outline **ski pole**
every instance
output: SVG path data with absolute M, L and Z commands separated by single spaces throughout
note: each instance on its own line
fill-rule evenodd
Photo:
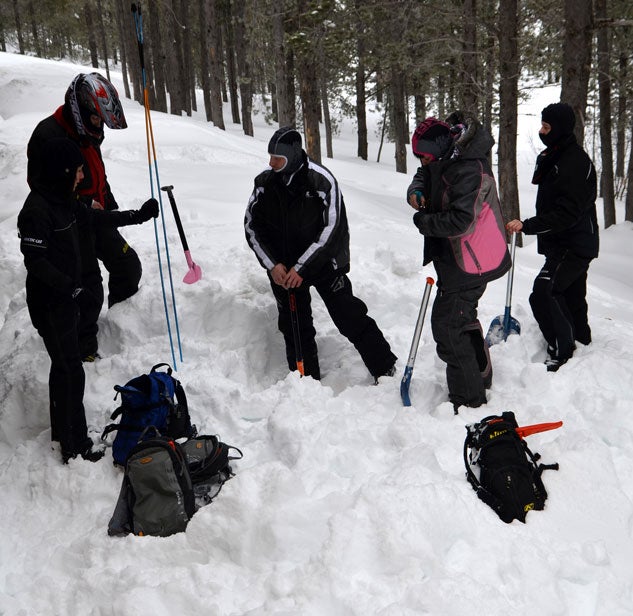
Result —
M 409 391 L 413 369 L 421 335 L 422 328 L 426 311 L 428 305 L 431 289 L 434 283 L 434 279 L 430 277 L 426 277 L 426 283 L 420 308 L 415 327 L 414 334 L 404 374 L 401 382 L 400 391 L 402 401 L 404 406 L 411 406 L 411 401 L 409 395 Z
M 184 282 L 191 285 L 201 279 L 202 275 L 201 269 L 192 259 L 182 225 L 175 199 L 173 195 L 173 185 L 160 187 L 162 190 L 167 192 L 176 224 L 183 247 L 185 256 L 189 269 L 183 279 Z
M 144 59 L 144 44 L 143 27 L 141 7 L 133 3 L 131 7 L 136 31 L 144 97 L 145 123 L 148 161 L 151 196 L 154 197 L 154 185 L 152 169 L 152 154 L 157 187 L 160 185 L 157 160 L 150 113 L 149 94 Z M 183 362 L 182 349 L 178 321 L 176 302 L 173 284 L 164 214 L 161 194 L 158 190 L 158 198 L 160 209 L 165 247 L 165 251 L 170 287 L 173 312 L 180 358 Z M 157 221 L 154 218 L 154 226 L 157 255 L 167 327 L 174 369 L 178 369 L 174 349 L 162 265 Z
M 295 350 L 296 366 L 301 376 L 305 375 L 299 328 L 298 312 L 297 310 L 295 292 L 288 288 L 288 296 L 290 311 L 294 346 Z

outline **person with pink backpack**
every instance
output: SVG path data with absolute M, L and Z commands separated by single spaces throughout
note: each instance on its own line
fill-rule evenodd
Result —
M 427 118 L 417 126 L 412 138 L 413 154 L 422 162 L 407 191 L 407 201 L 416 211 L 412 221 L 425 237 L 423 265 L 433 262 L 437 274 L 438 288 L 431 315 L 431 324 L 438 355 L 445 363 L 449 397 L 456 414 L 460 406 L 478 407 L 487 402 L 485 390 L 491 387 L 492 371 L 488 350 L 477 314 L 478 302 L 490 281 L 500 278 L 509 270 L 511 263 L 495 180 L 487 157 L 494 143 L 492 135 L 474 118 L 455 112 L 444 122 L 432 117 Z

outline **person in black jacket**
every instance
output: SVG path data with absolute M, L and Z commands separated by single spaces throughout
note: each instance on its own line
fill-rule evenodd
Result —
M 424 266 L 432 261 L 438 276 L 437 293 L 432 309 L 431 324 L 438 355 L 445 363 L 449 397 L 456 414 L 460 406 L 478 407 L 487 402 L 485 391 L 492 384 L 492 369 L 487 346 L 477 314 L 478 302 L 485 290 L 488 282 L 501 277 L 510 268 L 510 259 L 495 181 L 487 156 L 495 141 L 475 118 L 469 118 L 456 111 L 445 123 L 430 116 L 418 125 L 412 138 L 412 148 L 421 165 L 407 191 L 407 201 L 416 211 L 412 220 L 424 238 Z
M 63 462 L 80 455 L 85 459 L 96 461 L 103 455 L 103 451 L 94 450 L 88 435 L 83 400 L 85 379 L 79 345 L 79 315 L 88 292 L 82 286 L 82 256 L 80 248 L 80 227 L 104 226 L 113 227 L 142 223 L 158 215 L 158 203 L 153 199 L 146 201 L 139 211 L 104 211 L 90 208 L 78 200 L 74 191 L 83 178 L 83 159 L 80 149 L 73 141 L 66 138 L 50 139 L 42 148 L 43 161 L 40 173 L 18 216 L 20 243 L 26 269 L 26 300 L 31 320 L 43 340 L 51 361 L 49 384 L 51 439 L 60 443 Z
M 311 309 L 310 287 L 314 285 L 339 331 L 353 343 L 377 384 L 379 376 L 394 375 L 396 358 L 374 320 L 368 316 L 366 304 L 353 295 L 351 282 L 347 275 L 350 268 L 349 233 L 344 202 L 338 183 L 329 170 L 309 159 L 302 147 L 300 134 L 294 128 L 284 127 L 276 131 L 269 143 L 270 167 L 256 177 L 244 220 L 247 242 L 268 274 L 279 312 L 278 327 L 284 337 L 289 370 L 296 370 L 297 359 L 292 328 L 289 291 L 294 292 L 299 320 L 299 337 L 303 354 L 305 374 L 320 380 L 320 370 Z
M 514 219 L 507 224 L 508 231 L 516 233 L 537 234 L 537 251 L 545 256 L 545 263 L 535 280 L 529 300 L 536 320 L 547 343 L 547 358 L 545 362 L 548 371 L 556 371 L 572 357 L 576 341 L 586 345 L 591 342 L 591 330 L 588 323 L 586 292 L 587 273 L 591 260 L 599 255 L 599 235 L 595 202 L 597 194 L 596 172 L 593 163 L 574 136 L 575 116 L 572 107 L 564 103 L 555 103 L 543 108 L 539 137 L 547 148 L 538 155 L 532 182 L 538 186 L 535 216 L 522 221 Z
M 27 179 L 30 187 L 37 183 L 43 167 L 42 147 L 50 138 L 67 137 L 79 145 L 84 159 L 84 178 L 77 189 L 81 199 L 89 206 L 99 209 L 115 210 L 119 207 L 111 191 L 106 175 L 100 147 L 104 137 L 104 124 L 113 129 L 125 129 L 127 125 L 121 104 L 114 86 L 98 73 L 80 74 L 75 77 L 66 92 L 64 104 L 37 125 L 29 141 L 27 149 L 28 164 Z M 138 256 L 115 227 L 101 227 L 81 234 L 84 249 L 82 285 L 90 294 L 91 302 L 85 301 L 85 308 L 82 312 L 80 325 L 82 358 L 86 361 L 93 361 L 98 356 L 97 323 L 104 299 L 102 278 L 97 258 L 102 261 L 109 274 L 108 283 L 108 307 L 124 300 L 136 293 L 143 270 Z M 91 258 L 88 253 L 94 253 L 96 258 Z

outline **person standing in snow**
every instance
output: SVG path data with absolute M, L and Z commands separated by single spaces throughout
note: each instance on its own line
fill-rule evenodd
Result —
M 303 352 L 305 374 L 320 380 L 320 370 L 311 307 L 310 287 L 314 287 L 323 300 L 338 330 L 353 343 L 377 384 L 379 376 L 394 375 L 396 358 L 374 320 L 367 313 L 367 305 L 353 294 L 351 282 L 347 275 L 350 269 L 349 233 L 344 201 L 337 181 L 328 169 L 311 160 L 303 149 L 300 134 L 290 126 L 276 130 L 269 143 L 270 167 L 256 177 L 244 220 L 247 243 L 267 272 L 279 312 L 278 327 L 284 337 L 289 369 L 296 370 L 296 359 L 289 302 L 289 289 L 294 291 L 299 322 L 300 339 Z
M 67 137 L 79 145 L 84 159 L 84 178 L 78 188 L 79 197 L 90 207 L 111 211 L 119 208 L 111 191 L 106 175 L 100 148 L 104 138 L 104 124 L 113 129 L 123 129 L 127 127 L 122 107 L 115 88 L 110 82 L 98 73 L 81 74 L 75 77 L 67 90 L 64 103 L 50 116 L 41 121 L 34 130 L 27 147 L 28 166 L 27 179 L 30 187 L 37 183 L 44 163 L 42 153 L 43 145 L 52 138 Z M 82 284 L 90 294 L 91 302 L 86 301 L 81 317 L 80 338 L 82 360 L 93 361 L 98 357 L 97 322 L 104 299 L 102 279 L 97 258 L 101 260 L 109 273 L 108 288 L 108 307 L 124 300 L 136 293 L 142 273 L 142 267 L 137 254 L 114 227 L 101 227 L 81 234 L 83 258 Z
M 51 440 L 60 442 L 63 462 L 80 455 L 91 462 L 102 458 L 103 451 L 94 450 L 88 435 L 83 400 L 85 380 L 79 345 L 79 314 L 85 300 L 92 301 L 82 284 L 82 255 L 80 249 L 80 229 L 102 226 L 115 227 L 142 223 L 158 215 L 158 205 L 155 199 L 148 199 L 138 211 L 109 211 L 93 209 L 78 200 L 75 190 L 83 178 L 83 156 L 78 146 L 66 137 L 47 140 L 42 149 L 42 164 L 39 175 L 18 216 L 20 246 L 27 272 L 26 283 L 26 300 L 32 323 L 42 338 L 50 358 L 49 391 L 51 430 Z
M 450 400 L 457 414 L 459 406 L 478 407 L 487 402 L 485 390 L 492 385 L 492 369 L 487 346 L 477 314 L 478 302 L 485 290 L 488 282 L 500 277 L 509 270 L 511 264 L 495 181 L 487 157 L 495 141 L 475 118 L 466 118 L 459 112 L 454 112 L 445 123 L 430 116 L 418 125 L 412 137 L 412 148 L 421 165 L 407 191 L 407 201 L 416 211 L 412 221 L 425 237 L 423 265 L 433 262 L 437 275 L 437 293 L 432 309 L 431 324 L 438 355 L 446 364 L 446 375 Z
M 514 219 L 505 226 L 511 233 L 537 234 L 537 251 L 545 257 L 545 263 L 535 280 L 529 300 L 535 318 L 547 343 L 547 358 L 545 362 L 548 371 L 556 371 L 571 358 L 578 342 L 587 345 L 591 342 L 591 332 L 588 322 L 586 295 L 587 272 L 591 261 L 599 255 L 599 234 L 595 201 L 597 194 L 596 171 L 590 158 L 577 141 L 573 133 L 576 119 L 572 107 L 564 103 L 553 103 L 542 109 L 539 137 L 547 148 L 538 155 L 532 182 L 538 186 L 536 201 L 536 215 L 522 221 Z

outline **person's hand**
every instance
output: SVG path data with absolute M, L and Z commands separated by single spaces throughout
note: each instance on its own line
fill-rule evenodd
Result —
M 149 198 L 141 207 L 139 211 L 139 218 L 141 222 L 145 222 L 153 218 L 157 218 L 159 213 L 159 206 L 157 200 L 153 198 Z
M 506 224 L 506 230 L 511 233 L 520 233 L 523 227 L 523 223 L 519 220 L 515 219 L 510 221 Z
M 409 195 L 408 200 L 409 204 L 413 209 L 418 210 L 425 208 L 425 199 L 421 191 L 416 191 Z
M 286 266 L 282 263 L 278 263 L 270 270 L 270 274 L 272 279 L 274 283 L 280 286 L 284 286 L 285 281 L 287 274 L 287 270 Z
M 91 208 L 94 209 L 104 210 L 104 206 L 99 202 L 93 199 L 91 204 Z
M 295 288 L 299 287 L 303 281 L 303 277 L 296 272 L 294 268 L 291 268 L 288 272 L 286 276 L 285 281 L 283 285 L 285 289 Z

